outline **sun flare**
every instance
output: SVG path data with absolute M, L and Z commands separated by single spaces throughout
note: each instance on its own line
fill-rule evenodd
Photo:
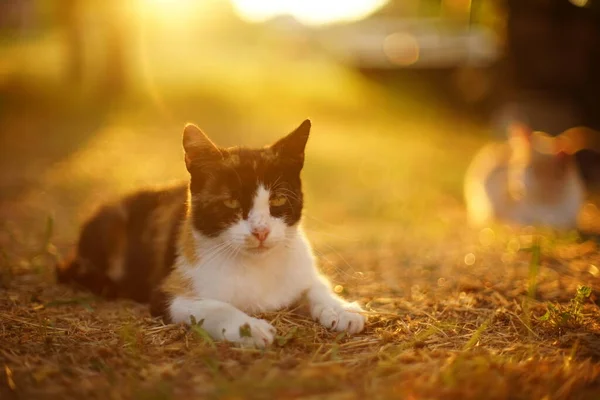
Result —
M 324 25 L 339 22 L 345 22 L 363 19 L 379 9 L 386 4 L 389 0 L 356 0 L 334 1 L 312 0 L 232 0 L 235 9 L 239 16 L 243 19 L 250 22 L 261 22 L 280 15 L 288 15 L 293 17 L 302 23 L 308 25 Z

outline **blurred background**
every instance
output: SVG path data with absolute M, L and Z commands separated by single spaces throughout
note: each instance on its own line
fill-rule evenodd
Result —
M 533 128 L 556 134 L 571 126 L 586 125 L 599 130 L 600 13 L 598 0 L 157 0 L 1 0 L 0 9 L 0 218 L 12 235 L 27 237 L 28 232 L 42 230 L 47 218 L 53 218 L 57 245 L 70 246 L 82 219 L 106 199 L 144 185 L 161 184 L 186 177 L 180 142 L 183 123 L 196 122 L 220 145 L 265 145 L 292 130 L 307 116 L 314 121 L 304 177 L 307 195 L 306 223 L 316 241 L 321 235 L 328 240 L 395 241 L 405 233 L 428 238 L 450 232 L 463 221 L 462 176 L 474 152 L 485 142 L 505 134 L 505 125 L 513 118 L 525 119 Z M 586 162 L 593 166 L 595 158 L 590 156 Z
M 295 398 L 326 393 L 336 398 L 598 398 L 599 308 L 573 297 L 581 284 L 595 288 L 590 299 L 598 304 L 600 281 L 599 241 L 569 231 L 565 240 L 549 234 L 538 240 L 534 230 L 497 227 L 474 230 L 467 227 L 463 191 L 463 175 L 476 152 L 490 140 L 506 138 L 506 127 L 514 118 L 554 135 L 581 124 L 600 131 L 600 0 L 0 0 L 0 367 L 0 398 L 191 398 L 249 398 Z M 96 300 L 83 292 L 55 284 L 54 266 L 73 249 L 81 223 L 100 204 L 132 190 L 187 179 L 181 141 L 184 123 L 195 122 L 219 145 L 263 146 L 294 130 L 306 117 L 313 121 L 303 174 L 305 194 L 304 225 L 323 272 L 332 280 L 335 292 L 376 312 L 364 335 L 351 340 L 287 315 L 268 316 L 280 333 L 273 351 L 252 353 L 209 343 L 198 326 L 189 331 L 151 319 L 145 306 Z M 578 159 L 590 187 L 600 181 L 598 156 L 584 151 Z M 587 214 L 600 216 L 597 206 L 585 204 Z

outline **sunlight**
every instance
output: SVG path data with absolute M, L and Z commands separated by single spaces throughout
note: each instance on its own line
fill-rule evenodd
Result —
M 196 6 L 197 2 L 193 0 L 144 0 L 144 6 L 153 11 L 161 13 L 164 17 L 175 17 L 184 15 L 190 12 Z
M 220 0 L 204 0 L 200 1 L 194 0 L 137 0 L 138 7 L 144 13 L 151 16 L 156 17 L 168 25 L 185 25 L 185 21 L 195 20 L 199 17 L 209 17 L 213 11 L 219 7 Z M 210 20 L 210 18 L 203 18 L 203 20 Z
M 289 15 L 295 18 L 303 24 L 312 25 L 322 25 L 340 22 L 345 22 L 359 20 L 365 18 L 379 9 L 389 1 L 387 0 L 357 0 L 333 1 L 325 2 L 321 0 L 232 0 L 235 9 L 241 18 L 250 22 L 262 22 L 274 17 L 282 15 Z

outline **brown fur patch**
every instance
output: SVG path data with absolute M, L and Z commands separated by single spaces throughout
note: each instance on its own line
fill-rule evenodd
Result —
M 199 260 L 199 256 L 196 250 L 196 246 L 192 230 L 191 222 L 189 218 L 187 218 L 184 224 L 180 233 L 179 245 L 183 255 L 189 264 L 196 264 Z
M 205 205 L 217 202 L 221 202 L 230 198 L 231 195 L 228 189 L 223 185 L 216 191 L 210 189 L 210 187 L 205 188 L 200 194 L 193 196 L 193 202 L 196 204 L 201 204 Z
M 175 296 L 180 297 L 194 298 L 195 294 L 192 281 L 190 278 L 186 277 L 180 269 L 176 268 L 166 277 L 161 286 L 161 290 L 165 293 L 175 297 Z
M 223 164 L 228 167 L 234 167 L 239 165 L 241 161 L 240 158 L 239 154 L 235 153 L 231 153 L 228 157 L 223 160 Z
M 260 155 L 263 160 L 267 162 L 272 162 L 276 160 L 278 156 L 277 152 L 272 149 L 273 148 L 268 147 L 266 148 L 265 148 L 261 151 Z

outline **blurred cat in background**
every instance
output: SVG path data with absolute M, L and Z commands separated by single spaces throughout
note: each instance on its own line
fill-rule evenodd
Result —
M 507 142 L 491 143 L 480 150 L 467 170 L 464 185 L 464 193 L 469 220 L 472 225 L 479 226 L 490 224 L 493 220 L 524 225 L 544 226 L 559 229 L 576 229 L 578 216 L 585 198 L 585 188 L 575 158 L 575 153 L 585 147 L 586 137 L 590 133 L 588 129 L 579 127 L 569 129 L 555 137 L 539 131 L 532 132 L 525 124 L 515 123 L 509 127 L 509 137 Z

